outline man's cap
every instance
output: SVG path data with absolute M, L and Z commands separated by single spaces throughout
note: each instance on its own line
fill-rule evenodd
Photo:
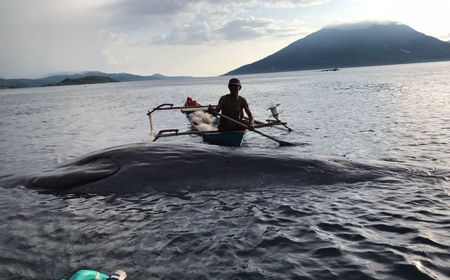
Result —
M 236 78 L 232 78 L 231 80 L 230 78 L 228 85 L 237 85 L 241 86 L 241 84 L 240 80 Z

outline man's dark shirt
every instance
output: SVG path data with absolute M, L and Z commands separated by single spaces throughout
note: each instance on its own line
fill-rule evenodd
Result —
M 242 121 L 243 115 L 243 109 L 249 106 L 246 99 L 240 96 L 239 95 L 237 99 L 230 94 L 221 97 L 217 108 L 218 111 L 222 110 L 222 114 L 234 119 L 238 121 Z M 235 131 L 244 130 L 245 128 L 227 120 L 222 118 L 219 125 L 219 131 Z

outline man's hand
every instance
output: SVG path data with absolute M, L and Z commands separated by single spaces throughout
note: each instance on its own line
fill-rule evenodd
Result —
M 210 105 L 208 108 L 207 112 L 210 114 L 215 116 L 216 114 L 217 116 L 217 113 L 214 109 L 214 107 Z
M 254 120 L 252 119 L 249 120 L 249 125 L 248 129 L 252 131 L 254 130 Z

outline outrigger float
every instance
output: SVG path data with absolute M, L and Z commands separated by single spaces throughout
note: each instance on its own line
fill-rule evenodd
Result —
M 214 111 L 217 105 L 202 106 L 195 101 L 188 97 L 184 106 L 175 106 L 169 103 L 164 103 L 148 111 L 151 138 L 152 136 L 154 142 L 161 138 L 185 135 L 198 135 L 202 137 L 204 142 L 211 144 L 225 146 L 232 146 L 237 147 L 241 146 L 245 132 L 252 131 L 272 140 L 277 142 L 282 146 L 292 146 L 295 144 L 288 142 L 279 140 L 258 130 L 259 128 L 276 127 L 290 132 L 294 130 L 288 127 L 286 122 L 282 122 L 279 118 L 279 114 L 277 110 L 278 104 L 269 108 L 271 112 L 271 118 L 266 120 L 265 122 L 255 121 L 254 127 L 247 124 L 233 119 Z M 177 129 L 167 129 L 159 130 L 156 134 L 152 116 L 155 111 L 178 110 L 185 115 L 187 119 L 191 124 L 192 130 L 188 131 L 180 131 Z M 220 118 L 226 119 L 242 127 L 242 130 L 236 131 L 219 131 L 218 126 L 220 122 Z

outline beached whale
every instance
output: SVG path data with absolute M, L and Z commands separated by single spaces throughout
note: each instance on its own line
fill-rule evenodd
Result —
M 93 153 L 39 174 L 29 175 L 16 178 L 10 185 L 20 185 L 40 191 L 67 193 L 123 194 L 140 192 L 159 191 L 163 192 L 229 189 L 254 189 L 264 187 L 296 186 L 361 182 L 373 180 L 395 180 L 395 174 L 407 172 L 406 168 L 389 168 L 379 165 L 362 164 L 344 159 L 316 158 L 300 158 L 295 156 L 287 149 L 267 149 L 263 150 L 221 147 L 205 145 L 177 145 L 146 143 L 115 147 Z

